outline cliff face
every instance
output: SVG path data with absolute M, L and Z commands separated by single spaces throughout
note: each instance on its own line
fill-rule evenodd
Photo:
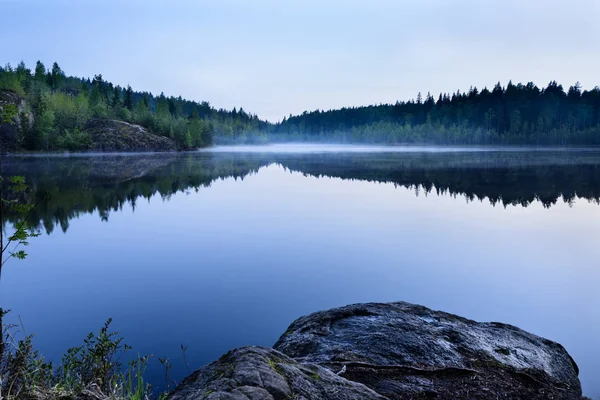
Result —
M 577 365 L 561 345 L 509 325 L 498 323 L 481 323 L 407 303 L 372 303 L 354 305 L 312 314 L 295 321 L 271 349 L 248 347 L 230 352 L 217 361 L 197 371 L 180 384 L 170 398 L 174 400 L 201 399 L 445 399 L 582 399 Z

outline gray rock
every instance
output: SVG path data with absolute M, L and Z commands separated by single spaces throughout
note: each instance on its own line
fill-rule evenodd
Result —
M 272 348 L 248 347 L 234 350 L 185 379 L 170 396 L 170 400 L 215 399 L 239 400 L 320 399 L 540 399 L 582 399 L 577 366 L 561 345 L 509 325 L 498 323 L 481 323 L 423 307 L 402 302 L 358 304 L 312 314 L 295 321 Z
M 453 315 L 406 303 L 399 302 L 382 304 L 358 304 L 312 314 L 295 321 L 275 345 L 275 349 L 303 363 L 316 363 L 336 371 L 345 365 L 347 370 L 343 377 L 362 383 L 390 399 L 419 398 L 471 398 L 486 399 L 509 398 L 546 399 L 582 399 L 577 365 L 561 345 L 509 325 L 498 323 L 480 323 Z
M 174 141 L 166 137 L 157 135 L 149 131 L 145 128 L 139 125 L 131 124 L 123 121 L 103 119 L 91 119 L 86 126 L 86 131 L 90 136 L 91 143 L 86 150 L 92 151 L 111 152 L 134 152 L 151 151 L 155 152 L 168 151 L 177 151 L 177 146 Z
M 363 385 L 347 380 L 320 366 L 308 363 L 299 363 L 275 350 L 258 347 L 244 347 L 229 352 L 215 362 L 199 370 L 184 380 L 170 396 L 170 400 L 191 400 L 195 399 L 218 400 L 280 400 L 284 399 L 311 400 L 329 399 L 352 400 L 366 399 L 381 400 L 386 399 Z

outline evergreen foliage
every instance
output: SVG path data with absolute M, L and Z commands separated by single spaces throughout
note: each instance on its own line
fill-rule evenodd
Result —
M 269 141 L 313 141 L 378 143 L 467 144 L 600 145 L 600 87 L 583 91 L 579 82 L 566 89 L 553 80 L 543 89 L 532 83 L 496 85 L 491 90 L 472 87 L 467 92 L 441 93 L 436 100 L 430 93 L 417 95 L 416 100 L 324 111 L 307 111 L 274 124 L 264 121 L 240 108 L 231 110 L 215 109 L 207 101 L 197 102 L 175 97 L 134 91 L 129 85 L 125 88 L 106 81 L 100 73 L 91 80 L 66 75 L 56 62 L 49 71 L 39 60 L 32 73 L 22 61 L 15 69 L 9 64 L 0 69 L 0 89 L 11 91 L 25 98 L 35 116 L 33 127 L 23 124 L 19 128 L 18 147 L 28 150 L 85 150 L 89 139 L 85 132 L 87 123 L 92 118 L 115 119 L 142 125 L 154 133 L 172 138 L 182 150 L 218 144 L 241 143 L 263 143 Z
M 565 91 L 557 82 L 553 81 L 541 89 L 531 82 L 524 85 L 510 82 L 503 88 L 499 82 L 491 91 L 486 88 L 480 91 L 473 86 L 465 93 L 440 94 L 436 101 L 429 92 L 425 98 L 419 93 L 416 100 L 386 104 L 325 111 L 318 110 L 287 118 L 272 129 L 273 137 L 279 140 L 297 140 L 354 142 L 455 144 L 474 144 L 595 145 L 600 144 L 600 87 L 583 92 L 578 82 Z
M 233 143 L 246 141 L 247 136 L 261 137 L 259 132 L 264 131 L 269 124 L 255 116 L 242 111 L 215 109 L 207 102 L 197 102 L 163 95 L 155 96 L 147 92 L 135 92 L 129 85 L 125 88 L 106 81 L 100 73 L 91 80 L 66 75 L 56 62 L 49 71 L 42 62 L 37 61 L 33 74 L 22 61 L 15 69 L 9 64 L 0 68 L 0 89 L 13 92 L 24 98 L 32 113 L 32 127 L 26 123 L 31 118 L 15 118 L 13 105 L 0 112 L 3 123 L 13 123 L 19 119 L 22 125 L 16 127 L 18 133 L 17 148 L 30 151 L 85 150 L 91 140 L 85 128 L 92 118 L 113 119 L 139 124 L 156 134 L 172 138 L 181 150 L 210 146 L 215 141 Z

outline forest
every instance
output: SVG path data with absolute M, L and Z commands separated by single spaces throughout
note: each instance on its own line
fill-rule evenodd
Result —
M 365 106 L 325 111 L 317 110 L 286 118 L 279 124 L 272 127 L 272 138 L 278 140 L 291 140 L 382 143 L 414 143 L 447 145 L 462 144 L 485 145 L 489 144 L 538 145 L 600 145 L 600 88 L 583 91 L 579 82 L 565 90 L 562 85 L 552 80 L 546 88 L 540 88 L 533 83 L 517 84 L 510 82 L 504 87 L 498 82 L 492 89 L 471 87 L 467 92 L 441 93 L 436 100 L 429 92 L 425 97 L 420 92 L 416 99 L 388 104 Z
M 241 108 L 232 110 L 216 109 L 206 101 L 198 102 L 175 97 L 135 91 L 130 86 L 124 87 L 108 82 L 99 74 L 92 79 L 67 76 L 56 62 L 49 69 L 39 60 L 32 71 L 22 62 L 13 68 L 10 64 L 0 68 L 0 91 L 14 94 L 25 100 L 26 106 L 18 111 L 21 118 L 12 110 L 12 121 L 21 121 L 16 128 L 15 150 L 35 151 L 86 150 L 90 140 L 89 124 L 92 119 L 111 119 L 141 125 L 153 133 L 173 139 L 180 151 L 220 144 L 238 144 L 305 141 L 313 142 L 401 144 L 474 145 L 600 145 L 600 87 L 584 91 L 578 82 L 566 89 L 554 80 L 542 89 L 532 83 L 502 85 L 498 82 L 492 89 L 471 87 L 467 92 L 441 93 L 436 100 L 430 93 L 424 96 L 420 92 L 415 99 L 395 103 L 327 110 L 306 111 L 299 115 L 286 117 L 278 124 L 265 121 Z M 4 106 L 1 123 L 11 122 L 11 110 Z
M 173 139 L 180 150 L 211 146 L 217 137 L 223 143 L 246 140 L 245 135 L 252 134 L 252 139 L 259 140 L 267 123 L 241 109 L 235 110 L 214 109 L 207 101 L 198 102 L 163 95 L 155 96 L 151 93 L 134 91 L 130 86 L 124 87 L 108 82 L 99 74 L 90 79 L 67 76 L 56 62 L 49 69 L 39 60 L 32 71 L 22 61 L 14 68 L 9 64 L 0 68 L 0 90 L 12 92 L 25 101 L 26 106 L 18 111 L 18 115 L 9 115 L 4 109 L 3 122 L 8 122 L 13 117 L 18 120 L 16 145 L 17 149 L 31 151 L 85 150 L 90 138 L 86 128 L 91 119 L 113 119 L 141 125 L 154 133 Z M 17 114 L 14 104 L 12 113 Z M 26 118 L 32 114 L 34 118 Z

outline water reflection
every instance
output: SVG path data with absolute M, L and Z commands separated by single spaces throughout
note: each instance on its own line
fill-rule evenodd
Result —
M 468 201 L 485 200 L 494 206 L 520 205 L 526 207 L 539 200 L 547 209 L 560 201 L 570 203 L 578 197 L 597 203 L 600 199 L 600 153 L 592 151 L 469 151 L 433 152 L 429 151 L 387 152 L 383 151 L 315 152 L 292 147 L 282 152 L 244 152 L 239 149 L 222 149 L 185 154 L 113 155 L 62 157 L 10 157 L 2 161 L 3 175 L 24 175 L 32 188 L 29 201 L 36 202 L 42 196 L 46 196 L 30 218 L 32 225 L 51 233 L 58 225 L 63 232 L 68 229 L 70 220 L 84 213 L 98 212 L 102 220 L 107 220 L 111 211 L 121 210 L 126 204 L 134 209 L 138 200 L 147 199 L 158 193 L 165 199 L 174 194 L 209 186 L 216 180 L 230 177 L 243 179 L 267 165 L 278 164 L 289 170 L 312 176 L 392 183 L 412 190 L 417 194 L 448 194 L 465 197 Z
M 34 239 L 27 259 L 6 269 L 1 282 L 0 304 L 21 316 L 43 353 L 54 360 L 109 317 L 137 353 L 171 357 L 174 379 L 180 380 L 188 371 L 181 359 L 180 344 L 188 345 L 192 368 L 208 363 L 234 347 L 251 344 L 271 346 L 292 320 L 313 311 L 359 302 L 405 300 L 483 321 L 495 320 L 510 323 L 563 344 L 577 361 L 586 394 L 600 395 L 597 372 L 600 368 L 600 323 L 597 261 L 600 257 L 598 208 L 600 155 L 596 152 L 410 152 L 241 152 L 237 150 L 183 154 L 81 157 L 11 157 L 3 161 L 3 173 L 26 175 L 34 198 L 48 192 L 50 196 L 36 211 L 34 221 L 51 234 Z M 159 384 L 165 380 L 157 361 L 149 367 L 149 381 Z

